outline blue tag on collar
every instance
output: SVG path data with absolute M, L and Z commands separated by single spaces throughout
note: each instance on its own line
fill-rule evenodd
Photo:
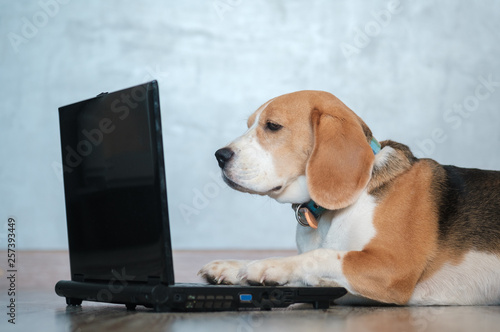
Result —
M 312 200 L 311 200 L 303 206 L 310 210 L 316 219 L 320 219 L 319 218 L 321 215 L 326 209 L 322 207 L 317 204 Z

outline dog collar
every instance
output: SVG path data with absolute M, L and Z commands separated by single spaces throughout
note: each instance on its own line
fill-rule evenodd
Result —
M 292 207 L 295 212 L 295 216 L 298 223 L 302 226 L 317 229 L 318 225 L 318 221 L 321 216 L 327 209 L 324 208 L 315 203 L 312 199 L 309 202 L 300 204 L 292 204 Z M 373 136 L 370 142 L 370 146 L 372 150 L 375 155 L 381 150 L 381 145 Z
M 370 144 L 370 146 L 372 150 L 375 155 L 379 152 L 380 152 L 381 148 L 381 144 L 376 139 L 372 137 Z
M 299 204 L 293 204 L 292 207 L 295 211 L 295 216 L 297 221 L 301 226 L 308 227 L 308 226 L 315 229 L 318 227 L 318 220 L 326 209 L 318 205 L 312 200 L 308 201 L 310 202 Z

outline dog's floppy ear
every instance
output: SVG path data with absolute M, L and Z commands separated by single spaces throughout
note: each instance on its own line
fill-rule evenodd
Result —
M 312 199 L 322 207 L 333 210 L 343 208 L 352 204 L 359 196 L 370 180 L 374 159 L 374 154 L 371 150 L 366 133 L 359 119 L 353 114 L 344 115 L 342 111 L 338 114 L 323 112 L 315 108 L 311 114 L 314 137 L 314 146 L 307 165 L 306 173 L 309 191 Z

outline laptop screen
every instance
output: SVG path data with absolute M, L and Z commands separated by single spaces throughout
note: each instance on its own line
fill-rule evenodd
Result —
M 79 281 L 158 282 L 174 284 L 169 226 L 158 89 L 157 81 L 147 83 L 112 93 L 104 93 L 94 98 L 59 108 L 60 126 L 67 222 L 72 280 Z

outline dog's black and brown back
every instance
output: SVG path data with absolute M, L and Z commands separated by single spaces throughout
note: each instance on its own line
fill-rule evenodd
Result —
M 436 174 L 436 182 L 435 189 L 439 196 L 439 235 L 440 241 L 452 246 L 458 251 L 474 250 L 500 254 L 500 172 L 456 167 L 452 166 L 442 166 L 443 171 Z

